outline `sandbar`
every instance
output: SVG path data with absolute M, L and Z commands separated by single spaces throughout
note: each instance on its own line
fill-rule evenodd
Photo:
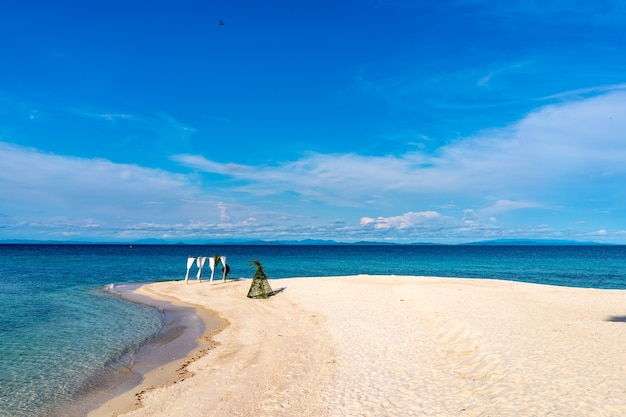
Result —
M 126 417 L 195 416 L 328 416 L 625 416 L 626 408 L 626 291 L 561 287 L 508 281 L 452 278 L 360 275 L 356 276 L 269 280 L 277 294 L 267 300 L 247 299 L 250 279 L 214 283 L 173 281 L 144 285 L 138 291 L 149 297 L 170 299 L 215 313 L 224 324 L 216 334 L 209 335 L 210 344 L 174 367 L 173 376 L 184 366 L 185 377 L 156 382 L 128 394 L 137 400 L 131 409 L 110 411 L 105 406 L 91 413 L 90 417 L 121 415 Z

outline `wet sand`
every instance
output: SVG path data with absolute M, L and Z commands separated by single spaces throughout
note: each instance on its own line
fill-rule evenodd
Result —
M 135 361 L 130 368 L 119 369 L 114 375 L 110 375 L 106 381 L 98 381 L 98 389 L 91 390 L 77 401 L 83 408 L 93 404 L 87 411 L 99 407 L 87 415 L 96 417 L 115 415 L 138 407 L 141 403 L 141 392 L 155 386 L 166 386 L 184 380 L 188 375 L 185 369 L 187 364 L 199 357 L 212 347 L 211 335 L 223 328 L 227 324 L 212 312 L 200 306 L 194 306 L 167 296 L 148 296 L 143 292 L 141 284 L 117 286 L 113 292 L 128 300 L 156 307 L 164 314 L 164 327 L 155 338 L 134 354 Z M 60 412 L 59 416 L 66 415 Z
M 347 277 L 281 279 L 269 281 L 278 294 L 265 301 L 246 298 L 250 280 L 221 283 L 173 282 L 144 285 L 137 291 L 152 298 L 176 298 L 179 302 L 213 310 L 229 324 L 213 336 L 214 345 L 177 364 L 165 379 L 130 392 L 136 401 L 124 416 L 426 416 L 626 416 L 626 291 L 571 288 L 492 280 L 358 275 Z M 111 416 L 111 409 L 103 407 L 89 416 Z M 181 368 L 186 376 L 175 379 Z

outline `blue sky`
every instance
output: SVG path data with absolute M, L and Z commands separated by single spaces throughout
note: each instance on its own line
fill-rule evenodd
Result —
M 478 240 L 529 238 L 626 243 L 626 3 L 622 1 L 502 1 L 480 0 L 404 1 L 109 1 L 4 1 L 0 18 L 0 239 L 36 239 L 131 242 L 151 237 L 177 243 L 238 239 L 332 239 L 345 242 L 366 241 L 459 243 Z

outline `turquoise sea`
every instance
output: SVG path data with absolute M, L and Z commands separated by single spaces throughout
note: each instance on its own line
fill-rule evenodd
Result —
M 248 262 L 258 258 L 270 279 L 361 274 L 412 275 L 513 280 L 564 286 L 616 289 L 626 289 L 626 246 L 377 246 L 355 245 L 310 246 L 300 245 L 99 245 L 0 245 L 0 417 L 39 417 L 84 415 L 86 410 L 80 408 L 80 399 L 110 382 L 117 375 L 131 369 L 138 352 L 152 341 L 164 326 L 164 312 L 157 308 L 129 302 L 115 295 L 111 288 L 137 283 L 185 279 L 187 256 L 226 256 L 231 278 L 251 278 L 255 270 Z M 190 277 L 195 280 L 196 268 L 191 268 Z M 209 270 L 205 267 L 203 277 L 208 278 Z

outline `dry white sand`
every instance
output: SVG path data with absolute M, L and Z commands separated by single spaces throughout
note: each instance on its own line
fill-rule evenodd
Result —
M 217 345 L 184 364 L 184 372 L 161 371 L 177 383 L 145 385 L 126 395 L 139 398 L 138 407 L 123 416 L 188 416 L 520 416 L 626 416 L 626 291 L 571 288 L 492 280 L 383 276 L 357 276 L 347 277 L 282 279 L 269 281 L 278 294 L 267 300 L 246 299 L 251 280 L 221 283 L 173 282 L 144 285 L 139 291 L 154 298 L 169 298 L 214 311 L 229 324 L 212 338 Z M 111 416 L 124 400 L 118 397 L 89 416 Z

